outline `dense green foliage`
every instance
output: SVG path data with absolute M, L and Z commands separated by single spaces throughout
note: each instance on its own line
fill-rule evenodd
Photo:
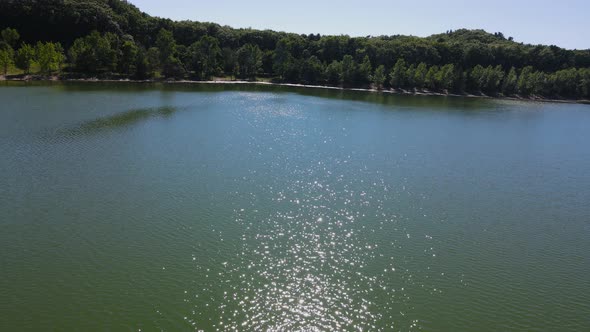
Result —
M 0 48 L 0 67 L 5 76 L 7 74 L 9 66 L 11 66 L 13 63 L 14 52 L 13 52 L 12 48 Z
M 36 58 L 35 48 L 28 44 L 24 43 L 17 52 L 15 56 L 15 63 L 18 68 L 22 69 L 25 73 L 29 73 L 31 67 L 33 62 Z
M 27 73 L 36 62 L 44 73 L 60 70 L 68 54 L 66 71 L 95 75 L 115 74 L 143 79 L 158 76 L 174 79 L 209 79 L 216 76 L 233 76 L 244 79 L 265 77 L 284 82 L 359 87 L 430 90 L 444 92 L 466 93 L 538 95 L 569 98 L 590 98 L 590 50 L 567 50 L 555 46 L 529 45 L 516 42 L 500 33 L 489 34 L 481 30 L 458 30 L 423 38 L 407 36 L 356 37 L 340 36 L 301 35 L 265 30 L 235 29 L 217 24 L 185 21 L 177 22 L 147 15 L 126 1 L 116 0 L 0 0 L 0 29 L 4 29 L 0 43 L 0 66 L 5 73 L 14 64 Z M 66 54 L 61 45 L 68 49 Z

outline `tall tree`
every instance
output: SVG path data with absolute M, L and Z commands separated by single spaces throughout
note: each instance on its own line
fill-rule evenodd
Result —
M 396 63 L 393 68 L 390 75 L 391 78 L 390 83 L 392 87 L 399 89 L 405 87 L 406 83 L 406 72 L 407 70 L 405 60 L 401 57 Z
M 274 73 L 278 75 L 281 79 L 285 79 L 290 68 L 295 60 L 291 53 L 291 47 L 289 38 L 281 38 L 277 43 L 276 47 L 274 51 L 273 60 L 273 69 Z
M 54 43 L 48 42 L 44 43 L 38 42 L 35 48 L 36 57 L 39 65 L 40 70 L 42 73 L 49 74 L 54 71 L 58 69 L 59 55 L 57 51 Z
M 414 83 L 417 88 L 424 88 L 425 86 L 425 81 L 428 70 L 427 66 L 426 64 L 422 62 L 417 66 L 414 77 Z
M 503 94 L 506 95 L 511 95 L 515 93 L 517 89 L 518 79 L 517 73 L 516 72 L 516 68 L 512 67 L 503 82 L 502 89 Z
M 358 68 L 357 76 L 358 76 L 356 81 L 359 84 L 363 85 L 367 85 L 371 82 L 372 66 L 368 55 L 364 55 L 363 61 Z
M 146 54 L 146 58 L 147 70 L 148 77 L 154 76 L 156 72 L 160 66 L 159 50 L 155 47 L 152 47 L 147 50 Z
M 500 90 L 501 83 L 505 75 L 505 74 L 501 66 L 492 67 L 491 65 L 485 69 L 484 74 L 484 79 L 482 83 L 482 87 L 485 92 L 491 94 L 497 94 Z
M 162 69 L 162 73 L 165 77 L 178 79 L 184 76 L 185 70 L 184 66 L 181 61 L 177 57 L 177 44 L 171 31 L 165 29 L 161 29 L 156 38 L 156 45 L 159 52 L 159 59 Z
M 161 63 L 163 64 L 171 58 L 176 55 L 176 42 L 171 31 L 165 29 L 161 29 L 158 34 L 156 38 L 156 46 L 159 51 L 159 58 Z
M 385 68 L 382 64 L 375 69 L 373 76 L 372 74 L 372 81 L 376 88 L 380 90 L 382 89 L 386 79 Z
M 350 86 L 354 84 L 355 75 L 357 70 L 357 66 L 352 56 L 350 55 L 345 55 L 343 58 L 341 65 L 342 65 L 342 81 L 345 86 Z
M 339 85 L 341 83 L 342 77 L 342 66 L 341 62 L 334 60 L 327 66 L 326 71 L 326 78 L 329 84 L 335 85 Z
M 135 43 L 131 40 L 127 40 L 122 43 L 120 50 L 120 55 L 119 59 L 118 68 L 119 72 L 124 74 L 131 75 L 136 73 L 137 65 L 137 60 L 139 49 Z
M 318 57 L 314 55 L 303 61 L 303 64 L 301 72 L 303 82 L 309 84 L 314 84 L 319 82 L 323 80 L 324 73 L 325 69 L 323 64 Z
M 528 66 L 523 68 L 519 76 L 517 87 L 519 93 L 524 95 L 528 95 L 532 93 L 533 87 L 532 75 L 533 71 L 533 67 L 532 66 Z
M 437 66 L 431 66 L 428 71 L 425 77 L 425 86 L 429 89 L 433 90 L 437 90 L 438 88 L 438 83 L 436 78 L 439 71 L 439 67 Z
M 538 95 L 543 93 L 546 87 L 547 75 L 543 72 L 539 71 L 535 71 L 530 75 L 529 79 L 530 89 L 530 94 L 534 95 Z
M 138 47 L 137 52 L 135 66 L 135 77 L 141 79 L 145 79 L 149 78 L 153 76 L 153 72 L 151 72 L 149 66 L 147 58 L 147 51 L 142 47 Z
M 238 76 L 243 78 L 254 79 L 259 72 L 262 66 L 262 53 L 260 49 L 257 45 L 251 44 L 247 44 L 240 48 L 237 52 Z
M 455 87 L 453 85 L 455 81 L 455 68 L 453 64 L 447 64 L 442 66 L 436 75 L 435 78 L 438 88 L 446 90 L 451 90 Z
M 56 53 L 57 69 L 59 71 L 61 71 L 63 67 L 63 65 L 66 60 L 65 50 L 62 45 L 61 43 L 57 42 L 58 43 L 54 43 L 55 50 L 57 54 Z
M 405 83 L 405 87 L 410 88 L 415 88 L 416 86 L 415 80 L 416 72 L 416 66 L 413 64 L 407 68 L 405 76 L 406 78 Z
M 185 76 L 186 70 L 182 62 L 178 58 L 173 56 L 169 56 L 162 65 L 162 74 L 167 78 L 177 79 L 181 79 Z
M 198 77 L 208 79 L 212 76 L 217 74 L 220 70 L 219 65 L 221 55 L 221 51 L 218 40 L 216 38 L 209 36 L 203 36 L 200 40 L 192 45 L 189 50 L 192 56 L 191 66 Z
M 15 59 L 15 63 L 17 67 L 21 69 L 27 74 L 30 72 L 31 65 L 32 65 L 35 59 L 35 49 L 30 45 L 26 43 L 23 43 L 16 53 Z
M 95 73 L 114 71 L 117 65 L 117 50 L 112 47 L 109 38 L 105 35 L 101 35 L 97 31 L 93 31 L 90 35 L 82 38 L 76 39 L 69 51 L 70 60 L 74 66 L 74 69 L 80 72 Z
M 486 82 L 487 78 L 486 77 L 485 69 L 482 65 L 478 65 L 471 69 L 469 73 L 468 86 L 468 90 L 474 92 L 481 92 L 482 88 L 487 84 Z
M 7 75 L 8 69 L 13 63 L 13 51 L 11 47 L 3 47 L 5 48 L 0 48 L 0 67 L 2 68 L 4 76 L 5 75 Z
M 224 47 L 222 50 L 222 61 L 223 71 L 228 75 L 232 76 L 236 76 L 237 62 L 236 52 L 229 47 Z

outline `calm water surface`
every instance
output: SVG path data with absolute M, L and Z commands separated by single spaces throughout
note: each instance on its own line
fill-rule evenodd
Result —
M 404 97 L 362 93 L 264 87 L 185 86 L 78 84 L 27 85 L 2 83 L 0 91 L 0 331 L 412 331 L 590 331 L 590 106 L 436 97 Z

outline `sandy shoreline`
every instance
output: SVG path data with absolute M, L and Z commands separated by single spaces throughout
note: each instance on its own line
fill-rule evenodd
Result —
M 75 78 L 45 77 L 40 78 L 36 77 L 11 77 L 7 78 L 0 75 L 0 81 L 25 82 L 78 82 L 99 83 L 103 82 L 114 83 L 152 83 L 173 84 L 207 84 L 250 85 L 281 86 L 288 87 L 332 90 L 349 91 L 353 91 L 399 95 L 428 96 L 442 96 L 509 100 L 541 102 L 559 103 L 590 104 L 590 100 L 556 99 L 545 98 L 536 96 L 532 97 L 510 96 L 494 96 L 467 94 L 458 94 L 434 92 L 426 90 L 417 91 L 419 90 L 410 91 L 406 90 L 363 88 L 350 88 L 320 85 L 314 85 L 290 83 L 280 83 L 264 81 L 224 80 L 211 80 L 205 81 L 183 80 L 156 80 L 152 79 L 146 80 L 122 79 Z

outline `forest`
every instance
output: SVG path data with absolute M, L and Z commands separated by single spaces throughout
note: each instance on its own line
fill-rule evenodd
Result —
M 575 99 L 590 99 L 590 50 L 568 50 L 556 46 L 534 45 L 517 42 L 500 32 L 490 33 L 480 30 L 456 30 L 425 37 L 399 35 L 355 37 L 345 35 L 333 36 L 315 34 L 305 35 L 267 30 L 237 29 L 212 23 L 179 21 L 150 16 L 125 0 L 0 0 L 0 72 L 5 76 L 41 75 L 45 76 L 180 80 L 236 79 L 351 87 L 465 94 L 474 94 Z

